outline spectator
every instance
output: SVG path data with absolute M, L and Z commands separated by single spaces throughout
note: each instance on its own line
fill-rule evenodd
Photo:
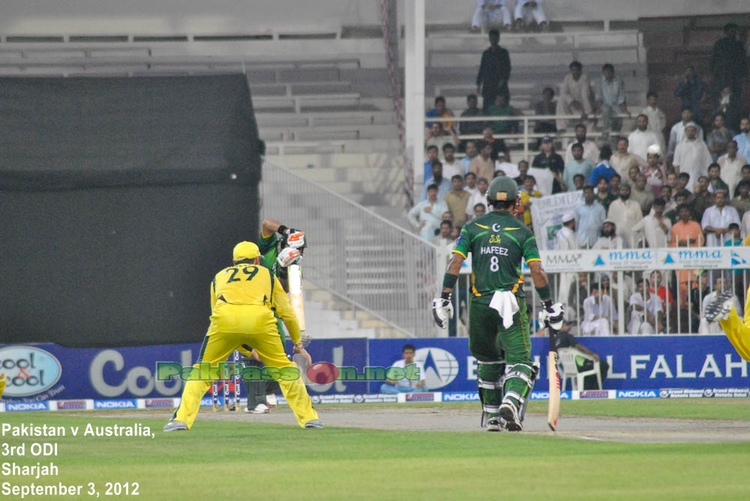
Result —
M 725 126 L 725 117 L 721 114 L 717 114 L 714 119 L 713 124 L 713 129 L 706 135 L 706 142 L 714 162 L 718 161 L 718 158 L 726 153 L 728 142 L 732 140 L 734 133 Z
M 676 123 L 671 129 L 668 147 L 668 156 L 674 156 L 676 147 L 677 145 L 685 140 L 685 129 L 688 124 L 694 124 L 692 118 L 693 114 L 691 108 L 684 108 L 681 112 L 681 121 Z M 702 127 L 696 125 L 697 129 L 697 135 L 698 139 L 703 140 L 704 136 Z
M 704 236 L 700 225 L 696 222 L 690 219 L 692 214 L 690 207 L 686 203 L 678 206 L 679 221 L 672 226 L 670 247 L 702 247 L 704 244 Z M 675 272 L 677 282 L 679 289 L 678 297 L 682 298 L 686 298 L 689 291 L 692 271 L 682 269 Z
M 646 216 L 650 211 L 655 198 L 653 191 L 647 184 L 646 178 L 642 174 L 638 174 L 635 183 L 631 189 L 631 199 L 638 203 L 642 211 L 643 216 Z
M 467 204 L 468 207 L 474 208 L 474 212 L 476 215 L 476 204 L 481 204 L 485 207 L 485 212 L 489 212 L 488 202 L 486 196 L 486 194 L 489 184 L 488 178 L 481 177 L 477 179 L 477 186 L 478 192 L 472 195 Z
M 472 21 L 472 32 L 479 32 L 483 26 L 492 29 L 497 29 L 502 26 L 504 30 L 509 31 L 511 28 L 511 17 L 510 12 L 506 4 L 507 0 L 477 0 L 477 4 Z
M 574 187 L 573 191 L 577 191 L 582 190 L 585 185 L 586 178 L 585 176 L 579 173 L 573 176 L 573 181 Z
M 741 177 L 740 182 L 744 181 L 749 182 L 750 182 L 750 165 L 747 165 L 747 164 L 742 167 L 741 172 Z M 738 194 L 738 191 L 735 187 L 735 195 Z
M 600 177 L 597 183 L 596 194 L 595 200 L 599 204 L 607 211 L 612 202 L 618 198 L 610 192 L 609 184 L 606 177 Z
M 480 154 L 473 159 L 469 167 L 469 172 L 473 172 L 478 178 L 492 179 L 495 171 L 495 162 L 491 159 L 492 147 L 491 143 L 484 141 L 480 141 L 478 144 Z
M 743 242 L 741 235 L 740 228 L 739 224 L 735 223 L 730 223 L 728 228 L 729 230 L 730 238 L 724 242 L 724 246 L 734 247 L 735 246 L 741 246 Z M 740 270 L 731 270 L 734 271 L 742 271 Z
M 427 189 L 429 185 L 434 184 L 438 187 L 438 191 L 437 196 L 439 200 L 443 200 L 444 196 L 451 188 L 451 181 L 443 176 L 442 165 L 440 161 L 437 160 L 432 163 L 432 176 L 428 179 L 425 182 L 422 195 L 419 201 L 425 201 L 428 197 Z
M 477 175 L 471 172 L 465 173 L 464 179 L 465 185 L 464 189 L 471 195 L 473 195 L 479 192 L 477 185 Z
M 535 116 L 554 116 L 558 105 L 557 102 L 553 101 L 556 92 L 550 87 L 546 87 L 542 93 L 542 100 L 536 103 L 535 108 Z M 536 123 L 534 130 L 535 133 L 553 133 L 558 131 L 554 121 L 548 120 L 541 120 Z
M 683 192 L 686 196 L 685 203 L 690 203 L 694 200 L 693 193 L 686 189 L 690 181 L 690 175 L 686 173 L 682 173 L 677 176 L 676 186 L 673 187 L 673 198 L 676 198 L 677 194 Z
M 679 220 L 679 207 L 686 203 L 686 194 L 689 193 L 684 191 L 678 193 L 675 198 L 675 208 L 665 212 L 664 216 L 670 221 L 672 226 Z M 692 220 L 692 211 L 690 211 L 689 206 L 686 206 L 690 212 L 689 218 Z M 671 234 L 670 236 L 670 243 L 671 241 Z M 671 243 L 668 245 L 672 245 Z
M 569 74 L 565 76 L 561 88 L 560 98 L 557 103 L 556 115 L 560 116 L 569 115 L 580 115 L 580 120 L 586 120 L 591 112 L 591 90 L 588 78 L 583 72 L 583 68 L 580 62 L 574 60 L 569 66 Z M 568 120 L 564 119 L 557 119 L 557 129 L 562 131 L 568 127 Z
M 451 118 L 455 116 L 452 111 L 446 108 L 446 99 L 442 96 L 436 96 L 434 103 L 436 107 L 426 112 L 426 117 L 431 118 Z M 439 124 L 448 133 L 454 126 L 454 122 L 428 122 L 425 127 L 430 127 L 435 123 Z
M 484 114 L 482 112 L 478 107 L 478 97 L 474 94 L 467 96 L 467 109 L 461 113 L 461 118 L 473 118 L 480 117 Z M 468 135 L 481 134 L 486 124 L 482 121 L 467 121 L 459 123 L 459 130 L 462 135 Z M 468 142 L 467 144 L 467 155 L 468 153 Z
M 619 189 L 621 182 L 621 176 L 615 172 L 611 177 L 609 183 L 609 188 L 610 192 L 615 198 L 619 198 Z
M 471 196 L 468 192 L 464 190 L 463 182 L 463 178 L 460 174 L 456 174 L 451 178 L 452 190 L 445 195 L 444 200 L 449 210 L 453 216 L 453 224 L 456 226 L 463 226 L 467 219 L 467 208 L 469 200 Z
M 495 172 L 502 171 L 506 176 L 514 178 L 519 175 L 518 165 L 510 162 L 509 152 L 505 151 L 499 154 L 495 166 Z
M 493 134 L 493 130 L 491 126 L 486 126 L 483 130 L 483 140 L 491 145 L 490 159 L 494 162 L 496 162 L 501 154 L 505 153 L 507 148 L 505 143 L 503 139 L 496 139 Z
M 481 93 L 483 97 L 483 109 L 485 112 L 495 101 L 497 94 L 504 94 L 509 102 L 510 98 L 508 87 L 508 83 L 511 72 L 511 63 L 508 51 L 499 46 L 500 35 L 497 30 L 489 30 L 489 39 L 490 47 L 483 52 L 481 59 L 480 66 L 476 81 L 477 89 L 477 94 Z
M 741 96 L 741 84 L 743 79 L 746 75 L 746 54 L 743 44 L 737 39 L 738 31 L 738 26 L 732 22 L 724 26 L 724 37 L 716 42 L 711 53 L 709 60 L 709 66 L 714 78 L 714 88 L 718 90 L 726 87 L 730 87 L 739 100 Z
M 582 145 L 584 149 L 583 158 L 590 160 L 594 165 L 599 161 L 600 151 L 595 142 L 587 138 L 587 127 L 583 124 L 578 124 L 575 128 L 576 139 L 567 145 L 565 159 L 566 163 L 573 159 L 572 150 L 572 146 L 577 143 Z
M 735 190 L 742 176 L 742 167 L 747 163 L 747 159 L 743 156 L 738 154 L 737 142 L 732 139 L 727 142 L 726 147 L 726 153 L 718 158 L 717 162 L 725 176 L 725 180 L 729 188 L 731 194 L 735 197 Z
M 501 93 L 496 96 L 495 104 L 486 109 L 485 114 L 489 117 L 507 117 L 523 115 L 508 103 L 507 97 Z M 510 134 L 518 132 L 518 125 L 516 121 L 503 120 L 493 121 L 492 126 L 493 133 L 500 134 Z
M 536 182 L 534 176 L 529 175 L 525 177 L 522 188 L 519 192 L 523 213 L 523 223 L 530 228 L 532 227 L 532 221 L 531 212 L 532 198 L 540 198 L 544 195 L 542 193 L 534 189 Z
M 631 187 L 627 182 L 620 185 L 620 198 L 611 203 L 608 212 L 608 219 L 615 223 L 617 230 L 617 235 L 622 237 L 627 247 L 629 248 L 633 247 L 633 234 L 632 229 L 635 224 L 641 221 L 643 217 L 642 209 L 636 201 L 630 199 Z
M 663 198 L 656 198 L 653 203 L 653 213 L 646 216 L 639 222 L 634 225 L 632 229 L 637 241 L 643 242 L 647 247 L 654 248 L 664 248 L 668 246 L 671 237 L 670 232 L 673 223 L 664 215 L 665 203 Z
M 451 144 L 455 147 L 459 144 L 459 140 L 453 128 L 446 129 L 438 122 L 433 122 L 427 132 L 424 143 L 426 149 L 432 146 L 436 146 L 441 152 L 443 147 L 446 144 Z
M 662 185 L 660 192 L 656 198 L 660 198 L 665 201 L 665 205 L 664 212 L 670 211 L 676 209 L 677 205 L 675 201 L 672 200 L 672 188 L 667 185 Z M 651 213 L 653 216 L 653 207 Z
M 673 164 L 674 169 L 676 173 L 687 172 L 690 176 L 691 180 L 687 187 L 688 191 L 693 189 L 692 181 L 702 175 L 706 175 L 706 167 L 712 163 L 712 159 L 709 151 L 704 141 L 699 138 L 697 125 L 692 121 L 685 126 L 685 140 L 679 143 L 675 150 Z
M 514 30 L 518 31 L 525 27 L 527 31 L 530 29 L 539 29 L 543 31 L 549 31 L 549 25 L 542 6 L 544 0 L 516 0 L 515 5 L 515 13 Z
M 577 228 L 576 232 L 578 243 L 580 248 L 591 248 L 596 242 L 601 232 L 603 224 L 606 219 L 606 210 L 601 204 L 595 203 L 594 194 L 594 189 L 592 185 L 584 185 L 583 192 L 584 203 L 576 207 L 574 210 L 577 221 Z
M 664 305 L 671 304 L 673 303 L 674 299 L 671 293 L 667 288 L 662 282 L 662 276 L 661 271 L 655 270 L 650 273 L 650 279 L 651 287 L 649 288 L 649 292 L 659 297 Z
M 381 393 L 390 394 L 426 392 L 429 391 L 426 385 L 426 373 L 423 363 L 414 360 L 416 350 L 413 344 L 405 344 L 402 350 L 402 359 L 393 363 L 391 367 L 397 367 L 405 370 L 406 374 L 410 375 L 406 369 L 412 366 L 414 376 L 419 375 L 419 380 L 408 379 L 406 376 L 399 381 L 387 380 L 381 387 Z
M 740 133 L 733 138 L 737 144 L 738 148 L 738 155 L 742 155 L 745 159 L 750 159 L 750 118 L 742 118 L 740 122 Z
M 640 172 L 640 168 L 637 166 L 631 166 L 628 171 L 627 174 L 627 182 L 631 184 L 631 188 L 635 183 L 637 179 L 637 177 L 641 174 Z
M 727 191 L 727 195 L 729 198 L 729 188 L 727 184 L 721 179 L 720 175 L 721 169 L 718 163 L 711 163 L 708 168 L 708 178 L 709 182 L 708 187 L 708 191 L 715 194 L 717 191 L 722 190 Z
M 407 216 L 410 223 L 419 233 L 423 240 L 432 241 L 436 231 L 439 227 L 441 220 L 438 215 L 446 211 L 447 207 L 442 200 L 438 200 L 438 186 L 435 184 L 426 185 L 427 199 L 417 204 L 409 211 Z
M 730 205 L 736 209 L 741 221 L 744 217 L 744 214 L 750 210 L 750 182 L 746 181 L 742 181 L 737 185 L 738 195 L 733 198 Z
M 599 179 L 603 177 L 609 181 L 613 175 L 617 173 L 615 169 L 611 167 L 609 161 L 612 155 L 612 151 L 609 145 L 604 145 L 600 151 L 599 158 L 599 163 L 592 171 L 587 182 L 594 185 L 598 185 Z
M 692 312 L 696 319 L 700 322 L 701 308 L 705 299 L 711 292 L 708 282 L 708 272 L 704 270 L 697 271 L 693 287 L 690 292 L 690 296 Z M 694 322 L 696 325 L 696 329 L 698 324 Z
M 609 370 L 609 364 L 605 361 L 600 359 L 598 355 L 577 341 L 575 337 L 570 333 L 572 326 L 577 322 L 571 321 L 565 321 L 561 330 L 556 333 L 556 348 L 572 348 L 587 356 L 576 356 L 575 361 L 578 372 L 584 372 L 591 371 L 595 366 L 595 362 L 599 362 L 600 376 L 602 383 L 605 381 Z M 589 375 L 584 378 L 584 384 L 582 389 L 586 390 L 593 389 L 600 389 L 597 379 L 595 375 Z
M 663 323 L 663 306 L 662 301 L 658 296 L 654 295 L 649 291 L 648 280 L 642 278 L 637 281 L 638 292 L 636 292 L 629 298 L 630 308 L 630 319 L 628 323 L 628 333 L 636 335 L 642 335 L 655 334 L 656 332 L 663 333 L 664 328 Z
M 666 117 L 663 111 L 658 108 L 658 93 L 651 91 L 647 93 L 647 106 L 643 108 L 642 113 L 648 117 L 648 130 L 655 133 L 661 140 L 662 150 L 664 150 L 663 137 L 664 139 L 664 130 L 666 127 Z
M 518 164 L 519 177 L 514 178 L 519 188 L 522 187 L 525 179 L 528 174 L 529 168 L 529 163 L 525 160 L 521 160 Z
M 707 209 L 715 204 L 715 194 L 708 192 L 708 186 L 709 182 L 707 176 L 701 176 L 698 181 L 692 202 L 693 212 L 697 221 L 701 221 L 704 213 Z
M 439 232 L 433 239 L 433 243 L 438 246 L 438 261 L 441 268 L 447 266 L 455 241 L 451 237 L 453 226 L 452 220 L 444 220 L 440 222 Z
M 630 115 L 627 109 L 624 83 L 621 77 L 615 75 L 615 70 L 613 64 L 604 64 L 602 71 L 602 75 L 597 81 L 595 95 L 595 107 L 597 111 L 601 116 L 602 126 L 605 131 L 620 131 L 623 121 L 615 116 L 619 113 L 627 113 L 629 118 Z
M 605 336 L 611 335 L 610 319 L 614 320 L 618 319 L 617 312 L 609 296 L 604 294 L 600 297 L 599 285 L 595 283 L 591 285 L 590 296 L 585 299 L 583 304 L 584 314 L 584 319 L 581 325 L 582 335 Z
M 479 152 L 475 141 L 468 141 L 466 144 L 466 155 L 461 160 L 464 167 L 464 172 L 467 173 L 469 172 L 469 167 L 472 160 L 478 156 Z
M 424 163 L 424 168 L 423 181 L 425 182 L 432 177 L 432 165 L 434 161 L 439 161 L 439 150 L 437 146 L 433 145 L 427 147 L 427 159 Z
M 583 301 L 590 295 L 588 287 L 588 280 L 589 278 L 587 273 L 577 273 L 577 280 L 571 283 L 567 298 L 568 302 L 567 304 L 571 307 L 571 311 L 574 311 L 577 319 L 582 319 L 584 315 L 583 305 Z
M 561 156 L 554 151 L 553 141 L 549 136 L 545 136 L 542 140 L 541 149 L 540 153 L 535 156 L 532 162 L 532 167 L 544 169 L 548 169 L 554 178 L 552 186 L 552 194 L 560 193 L 565 191 L 563 188 L 564 183 L 563 176 L 565 165 Z M 544 194 L 550 194 L 548 191 Z
M 594 168 L 593 163 L 589 160 L 583 158 L 584 149 L 582 144 L 576 143 L 571 146 L 571 148 L 573 159 L 566 163 L 563 176 L 564 184 L 567 188 L 567 191 L 574 191 L 577 189 L 573 180 L 576 175 L 581 175 L 584 180 L 589 178 Z
M 617 149 L 610 159 L 611 166 L 623 177 L 633 167 L 637 167 L 640 174 L 640 166 L 646 166 L 646 157 L 640 157 L 629 152 L 629 141 L 626 137 L 622 136 L 617 139 Z
M 664 182 L 664 184 L 668 185 L 671 187 L 676 188 L 677 186 L 677 181 L 679 177 L 679 175 L 673 171 L 668 173 L 667 172 L 666 178 Z M 689 182 L 690 178 L 690 176 L 686 174 Z
M 734 94 L 731 88 L 727 86 L 722 89 L 720 94 L 713 109 L 712 108 L 713 115 L 722 114 L 725 118 L 726 126 L 731 130 L 738 130 L 742 113 L 742 104 L 740 101 L 739 97 Z
M 719 273 L 714 280 L 715 287 L 713 291 L 704 298 L 701 309 L 701 315 L 699 333 L 704 334 L 722 334 L 723 332 L 721 327 L 718 321 L 708 322 L 705 316 L 707 306 L 718 299 L 721 294 L 728 290 L 727 284 L 725 278 Z M 742 315 L 742 309 L 739 300 L 736 295 L 733 295 L 731 299 L 738 314 Z
M 478 203 L 474 205 L 473 210 L 474 212 L 473 217 L 480 217 L 486 214 L 487 212 L 487 205 L 486 205 L 482 203 Z
M 734 222 L 739 225 L 740 219 L 737 210 L 733 207 L 727 205 L 727 193 L 724 189 L 715 193 L 716 204 L 705 211 L 702 218 L 701 225 L 703 230 L 706 235 L 706 245 L 710 247 L 722 246 L 732 237 L 729 233 L 729 224 Z
M 455 158 L 455 146 L 450 143 L 443 144 L 443 156 L 444 158 L 442 162 L 443 166 L 443 174 L 447 179 L 451 179 L 457 175 L 463 177 L 465 172 L 462 163 Z
M 687 65 L 682 76 L 682 82 L 680 82 L 674 92 L 675 96 L 681 98 L 683 109 L 690 108 L 693 114 L 693 121 L 699 124 L 703 125 L 702 114 L 702 110 L 701 106 L 704 89 L 704 84 L 695 72 L 693 65 Z
M 627 151 L 642 159 L 646 159 L 648 150 L 652 145 L 657 145 L 660 152 L 664 150 L 664 143 L 663 134 L 653 132 L 648 129 L 649 119 L 647 115 L 641 114 L 636 119 L 636 130 L 628 136 L 629 146 Z
M 646 155 L 646 167 L 642 173 L 646 179 L 647 183 L 651 188 L 655 196 L 659 195 L 663 186 L 663 181 L 665 177 L 661 160 L 661 150 L 659 146 L 654 144 L 648 148 Z M 671 197 L 671 186 L 666 185 L 670 190 L 670 195 Z M 669 197 L 667 197 L 666 201 L 668 201 Z
M 576 221 L 574 213 L 567 213 L 562 216 L 562 226 L 555 235 L 554 250 L 577 250 L 580 248 L 578 242 L 575 232 L 576 226 Z M 563 290 L 568 289 L 566 286 Z
M 609 219 L 604 221 L 600 236 L 592 247 L 592 249 L 599 250 L 622 249 L 628 247 L 622 237 L 617 236 L 617 231 L 616 224 Z

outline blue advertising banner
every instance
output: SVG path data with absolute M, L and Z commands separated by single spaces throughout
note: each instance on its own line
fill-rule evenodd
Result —
M 180 397 L 184 382 L 174 377 L 171 381 L 157 381 L 155 375 L 157 362 L 177 362 L 186 367 L 194 363 L 200 350 L 200 343 L 191 344 L 163 345 L 109 349 L 93 349 L 67 348 L 52 344 L 14 345 L 0 345 L 0 372 L 7 375 L 8 383 L 2 400 L 20 402 L 75 399 L 111 399 L 126 400 L 142 398 Z M 361 368 L 367 365 L 367 339 L 317 340 L 308 347 L 314 361 L 329 361 L 338 366 L 348 365 Z M 335 382 L 331 384 L 310 386 L 310 394 L 349 393 L 366 393 L 366 382 Z

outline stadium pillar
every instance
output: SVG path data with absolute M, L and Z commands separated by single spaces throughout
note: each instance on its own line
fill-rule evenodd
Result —
M 424 182 L 423 175 L 424 154 L 425 80 L 425 0 L 408 0 L 404 2 L 405 12 L 405 64 L 404 68 L 405 82 L 405 119 L 407 156 L 412 162 L 414 173 L 415 194 L 420 194 Z

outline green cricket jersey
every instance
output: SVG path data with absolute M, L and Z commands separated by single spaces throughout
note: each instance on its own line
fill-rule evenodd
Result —
M 508 290 L 514 292 L 517 297 L 524 297 L 522 285 L 524 281 L 521 266 L 523 257 L 527 263 L 541 260 L 533 232 L 507 211 L 493 211 L 483 216 L 470 220 L 463 228 L 452 252 L 465 258 L 472 252 L 472 292 L 477 296 Z
M 278 235 L 275 231 L 269 235 L 264 235 L 261 229 L 261 237 L 258 246 L 262 256 L 261 263 L 262 265 L 276 274 L 276 260 L 278 256 Z

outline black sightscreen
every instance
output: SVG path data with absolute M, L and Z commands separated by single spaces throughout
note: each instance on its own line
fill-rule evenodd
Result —
M 231 263 L 231 249 L 236 242 L 257 237 L 260 169 L 259 141 L 248 87 L 244 75 L 142 78 L 0 79 L 0 343 L 53 342 L 68 346 L 126 346 L 200 341 L 209 323 L 209 283 L 216 272 Z

